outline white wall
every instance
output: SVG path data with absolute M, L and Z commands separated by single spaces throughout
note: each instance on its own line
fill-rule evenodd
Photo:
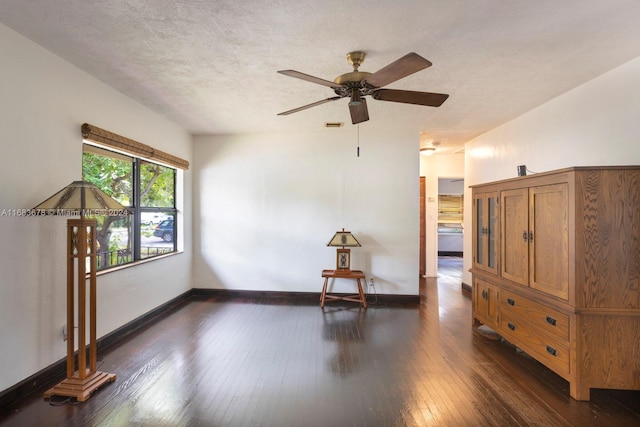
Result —
M 464 154 L 437 154 L 429 156 L 419 155 L 420 159 L 420 176 L 425 176 L 426 230 L 426 277 L 437 277 L 438 245 L 438 235 L 437 231 L 438 217 L 438 193 L 439 195 L 438 182 L 439 178 L 452 178 L 463 177 L 465 172 L 464 162 L 465 158 Z
M 457 177 L 439 178 L 438 189 L 439 195 L 464 195 L 464 182 L 463 175 Z M 464 156 L 461 152 L 460 158 L 461 156 L 462 174 L 464 170 Z
M 515 166 L 525 164 L 531 171 L 540 172 L 573 166 L 602 165 L 640 165 L 640 57 L 629 62 L 485 134 L 466 144 L 465 151 L 465 185 L 472 185 L 517 176 Z M 465 234 L 463 281 L 470 285 L 472 276 L 467 272 L 471 266 L 471 233 Z M 471 230 L 471 193 L 468 188 L 465 197 L 465 229 Z
M 151 145 L 189 160 L 193 157 L 191 138 L 184 130 L 96 80 L 4 26 L 0 25 L 0 127 L 2 134 L 0 141 L 0 213 L 5 209 L 5 216 L 0 216 L 0 338 L 0 392 L 66 356 L 66 344 L 62 339 L 62 327 L 66 322 L 66 219 L 52 217 L 28 218 L 10 216 L 12 209 L 32 208 L 66 185 L 81 178 L 82 141 L 80 131 L 81 124 L 87 122 Z M 106 334 L 191 288 L 191 172 L 187 171 L 182 177 L 185 192 L 181 210 L 185 226 L 182 245 L 185 253 L 98 277 L 98 337 Z
M 194 287 L 247 290 L 319 292 L 322 285 L 321 270 L 335 268 L 335 249 L 326 246 L 335 232 L 343 227 L 355 235 L 363 247 L 352 248 L 351 269 L 362 269 L 368 277 L 374 276 L 378 293 L 418 295 L 419 182 L 418 177 L 418 135 L 397 133 L 387 134 L 372 130 L 368 122 L 360 126 L 361 156 L 356 156 L 357 127 L 348 124 L 340 129 L 325 129 L 303 134 L 273 134 L 196 137 L 194 145 L 195 170 L 194 183 L 194 245 L 196 256 L 194 263 Z M 353 292 L 354 282 L 336 281 L 335 291 Z

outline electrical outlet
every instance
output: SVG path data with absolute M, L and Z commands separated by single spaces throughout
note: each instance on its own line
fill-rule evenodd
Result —
M 374 282 L 374 278 L 372 276 L 370 279 L 369 285 L 370 287 L 374 287 L 375 286 Z
M 64 324 L 62 330 L 63 341 L 67 341 L 68 337 L 67 332 L 67 326 L 68 325 Z

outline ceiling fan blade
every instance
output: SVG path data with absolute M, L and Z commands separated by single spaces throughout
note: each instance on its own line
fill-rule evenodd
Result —
M 352 120 L 352 124 L 357 124 L 369 120 L 368 109 L 366 103 L 366 99 L 360 97 L 358 105 L 352 102 L 349 103 L 349 108 Z
M 374 73 L 366 79 L 366 83 L 371 86 L 378 88 L 385 86 L 393 82 L 426 68 L 430 67 L 432 63 L 419 55 L 412 52 L 395 61 L 378 71 Z
M 281 70 L 277 72 L 287 76 L 293 77 L 307 81 L 336 89 L 340 88 L 343 86 L 333 82 L 306 74 L 293 70 Z
M 301 111 L 310 108 L 323 104 L 327 102 L 334 101 L 342 98 L 339 96 L 335 96 L 309 104 L 290 110 L 283 112 L 282 112 L 277 115 L 287 115 Z
M 450 96 L 447 94 L 443 94 L 424 92 L 410 91 L 387 89 L 380 89 L 372 92 L 372 97 L 377 100 L 396 102 L 427 106 L 438 107 Z

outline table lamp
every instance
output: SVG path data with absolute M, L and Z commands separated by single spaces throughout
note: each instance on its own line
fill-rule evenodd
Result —
M 86 217 L 99 215 L 122 216 L 129 214 L 128 210 L 93 184 L 85 181 L 74 181 L 34 208 L 45 215 L 60 215 L 80 218 L 69 218 L 67 222 L 67 327 L 68 333 L 67 344 L 66 379 L 44 393 L 46 400 L 54 395 L 70 397 L 74 397 L 81 402 L 87 400 L 93 392 L 106 383 L 115 381 L 117 375 L 97 371 L 96 308 L 96 289 L 97 247 L 96 233 L 97 221 Z M 86 341 L 87 277 L 89 281 L 89 366 L 87 366 Z M 75 346 L 74 330 L 76 305 L 77 303 L 78 353 L 78 366 L 76 371 L 74 356 Z M 77 298 L 75 292 L 77 286 Z
M 330 241 L 326 246 L 339 247 L 337 250 L 337 254 L 336 273 L 342 272 L 346 273 L 350 272 L 350 250 L 346 247 L 360 247 L 360 244 L 350 231 L 346 231 L 345 231 L 344 227 L 341 231 L 337 231 Z

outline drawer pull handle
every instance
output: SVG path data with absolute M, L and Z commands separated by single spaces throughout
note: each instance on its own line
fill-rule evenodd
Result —
M 508 328 L 513 331 L 517 328 L 516 327 L 514 324 L 510 323 L 508 323 Z M 547 348 L 549 348 L 548 346 Z
M 556 319 L 553 318 L 549 316 L 546 316 L 546 322 L 551 325 L 554 326 L 556 326 Z
M 483 290 L 481 294 L 481 296 L 483 300 L 487 300 L 488 296 L 487 295 L 487 291 L 485 290 Z
M 507 302 L 508 304 L 512 306 L 515 306 L 515 301 L 513 299 L 509 298 L 508 297 Z
M 550 346 L 546 346 L 546 349 L 548 353 L 554 356 L 557 356 L 557 350 Z

